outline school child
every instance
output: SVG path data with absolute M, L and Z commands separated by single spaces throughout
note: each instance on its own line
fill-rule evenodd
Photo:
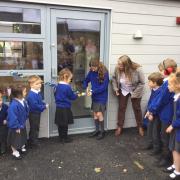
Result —
M 174 92 L 175 93 L 174 100 L 174 117 L 172 123 L 166 130 L 167 133 L 170 133 L 170 138 L 169 147 L 173 155 L 173 165 L 172 165 L 165 170 L 172 173 L 169 175 L 169 179 L 173 179 L 178 180 L 180 179 L 180 71 L 179 71 L 175 74 L 171 75 L 168 81 L 169 85 L 168 86 L 170 92 Z
M 8 107 L 7 105 L 3 103 L 2 95 L 0 92 L 0 155 L 4 154 L 6 152 L 7 138 L 8 129 L 7 126 L 7 113 Z
M 39 131 L 40 123 L 41 112 L 43 112 L 48 106 L 48 104 L 45 104 L 42 99 L 42 96 L 40 92 L 41 91 L 42 81 L 40 77 L 36 75 L 33 75 L 29 77 L 28 82 L 31 89 L 30 90 L 28 93 L 27 98 L 26 97 L 28 104 L 30 110 L 29 115 L 30 130 L 29 133 L 29 143 L 30 147 L 34 147 L 39 145 L 38 142 Z
M 12 152 L 13 157 L 16 159 L 20 159 L 22 158 L 20 152 L 25 154 L 26 150 L 25 146 L 27 141 L 26 125 L 26 121 L 28 118 L 28 112 L 29 112 L 27 104 L 24 99 L 24 98 L 26 95 L 26 88 L 22 86 L 18 86 L 13 88 L 12 87 L 11 95 L 13 99 L 12 100 L 10 103 L 9 107 L 8 112 L 7 124 L 9 129 L 8 132 L 8 145 L 11 146 Z
M 159 117 L 161 122 L 161 135 L 162 149 L 162 153 L 158 162 L 157 166 L 162 167 L 166 166 L 170 163 L 171 159 L 171 154 L 168 147 L 169 145 L 169 134 L 166 133 L 166 131 L 167 127 L 171 124 L 173 117 L 173 99 L 174 93 L 169 91 L 168 86 L 168 78 L 170 74 L 176 72 L 177 66 L 176 62 L 172 59 L 168 59 L 170 58 L 163 60 L 162 64 L 164 68 L 164 77 L 165 75 L 164 81 L 161 87 L 161 91 L 158 97 L 154 100 L 149 108 L 150 116 L 150 118 L 153 118 L 154 115 L 158 114 Z
M 153 119 L 149 118 L 149 112 L 148 110 L 151 105 L 152 102 L 156 100 L 157 96 L 159 95 L 161 91 L 161 87 L 160 87 L 163 83 L 163 76 L 158 72 L 154 72 L 148 76 L 148 84 L 151 89 L 151 94 L 149 99 L 147 108 L 147 112 L 145 116 L 148 120 L 147 129 L 147 143 L 145 149 L 148 150 L 153 149 L 153 152 L 150 154 L 154 155 L 159 154 L 161 151 L 161 146 L 160 129 L 160 123 L 159 116 L 157 115 L 155 115 Z
M 104 114 L 106 109 L 106 105 L 108 96 L 108 89 L 109 77 L 107 68 L 100 62 L 97 60 L 91 60 L 89 64 L 90 70 L 87 75 L 84 82 L 83 87 L 86 88 L 87 88 L 87 93 L 88 95 L 92 95 L 92 106 L 91 106 L 93 113 L 95 126 L 96 128 L 94 132 L 89 136 L 91 137 L 96 137 L 97 135 L 97 140 L 99 140 L 103 139 L 105 135 L 104 126 Z M 88 87 L 88 83 L 91 83 L 92 88 L 91 91 L 86 87 Z
M 68 135 L 68 124 L 72 124 L 74 123 L 73 119 L 73 115 L 71 109 L 71 101 L 75 100 L 78 96 L 78 95 L 74 93 L 70 85 L 70 83 L 72 79 L 73 76 L 71 72 L 68 68 L 63 68 L 59 73 L 59 82 L 57 86 L 56 85 L 55 94 L 54 92 L 56 106 L 55 119 L 55 124 L 56 124 L 58 128 L 59 138 L 60 142 L 64 143 L 68 143 L 72 142 L 72 140 Z

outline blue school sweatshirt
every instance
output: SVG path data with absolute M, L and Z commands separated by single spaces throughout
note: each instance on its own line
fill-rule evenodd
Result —
M 98 72 L 90 71 L 89 72 L 86 77 L 83 84 L 83 88 L 86 89 L 88 87 L 88 83 L 91 83 L 92 97 L 92 101 L 95 102 L 105 104 L 107 103 L 108 93 L 109 76 L 108 72 L 106 73 L 105 74 L 104 80 L 101 84 L 99 81 L 98 76 Z
M 173 127 L 176 131 L 176 141 L 180 142 L 180 96 L 176 102 L 176 110 L 175 114 L 176 112 L 176 117 L 175 118 L 172 122 L 172 125 Z
M 150 106 L 149 109 L 150 112 L 154 114 L 152 115 L 158 115 L 162 123 L 169 124 L 171 124 L 173 117 L 174 112 L 173 107 L 174 98 L 174 93 L 170 92 L 168 88 L 168 82 L 167 80 L 162 84 L 161 89 L 161 90 L 158 96 L 152 101 Z
M 28 119 L 28 115 L 29 111 L 28 107 L 25 103 L 24 106 L 17 100 L 15 99 L 13 99 L 10 104 L 8 110 L 7 124 L 9 128 L 14 129 L 23 129 L 26 125 L 26 120 Z
M 0 125 L 3 125 L 3 121 L 6 120 L 7 120 L 7 116 L 8 112 L 7 114 L 8 108 L 8 106 L 7 105 L 3 103 L 0 111 Z
M 28 103 L 29 109 L 30 112 L 33 113 L 39 113 L 43 112 L 46 108 L 46 104 L 43 102 L 41 93 L 39 92 L 40 93 L 33 92 L 35 91 L 30 90 L 28 94 L 26 99 Z
M 71 108 L 71 101 L 74 100 L 78 97 L 73 91 L 70 85 L 66 83 L 62 82 L 60 82 L 56 87 L 56 89 L 54 95 L 55 97 L 56 107 L 63 108 Z
M 151 90 L 151 94 L 149 100 L 148 101 L 147 110 L 149 110 L 149 107 L 150 109 L 153 102 L 154 101 L 155 101 L 157 97 L 158 97 L 161 92 L 161 87 L 159 87 L 159 88 L 155 90 L 153 89 Z

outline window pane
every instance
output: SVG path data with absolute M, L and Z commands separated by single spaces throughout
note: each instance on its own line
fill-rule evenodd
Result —
M 69 68 L 73 73 L 73 79 L 72 86 L 75 91 L 83 92 L 82 84 L 89 69 L 89 62 L 95 59 L 99 59 L 100 49 L 100 29 L 101 25 L 100 21 L 87 20 L 65 19 L 58 18 L 57 21 L 57 66 L 58 72 L 64 68 Z M 80 118 L 87 117 L 91 116 L 91 110 L 90 112 L 91 102 L 91 97 L 81 97 L 72 103 L 72 108 L 73 114 L 75 118 Z
M 16 76 L 12 77 L 14 76 L 1 76 L 0 79 L 0 92 L 2 93 L 3 97 L 3 101 L 5 102 L 9 102 L 10 100 L 11 88 L 14 87 L 19 86 L 17 85 L 22 85 L 27 87 L 27 93 L 29 90 L 29 86 L 27 80 L 28 80 L 28 76 L 20 77 Z M 41 91 L 44 98 L 44 86 L 42 85 Z M 42 80 L 44 80 L 43 76 L 40 76 Z
M 1 7 L 0 5 L 0 32 L 7 33 L 18 33 L 37 34 L 41 34 L 41 13 L 39 9 L 18 8 L 10 7 Z
M 43 43 L 41 42 L 33 42 L 13 41 L 0 41 L 0 70 L 15 69 L 19 70 L 28 69 L 43 69 Z

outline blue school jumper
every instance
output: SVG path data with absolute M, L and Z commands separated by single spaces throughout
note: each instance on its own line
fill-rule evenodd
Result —
M 104 80 L 101 84 L 99 81 L 98 76 L 98 72 L 90 71 L 89 72 L 87 75 L 83 84 L 83 88 L 86 89 L 88 86 L 89 81 L 91 84 L 92 90 L 91 88 L 92 92 L 92 101 L 97 103 L 106 104 L 108 96 L 108 88 L 109 80 L 109 76 L 108 72 L 106 73 L 105 74 Z
M 46 109 L 46 105 L 42 100 L 42 96 L 40 92 L 39 93 L 33 92 L 35 91 L 30 90 L 27 96 L 26 100 L 27 100 L 30 111 L 30 113 L 39 113 L 39 114 L 45 110 Z
M 168 82 L 167 80 L 162 84 L 161 89 L 159 93 L 156 98 L 153 99 L 148 109 L 154 115 L 158 115 L 160 119 L 162 122 L 163 123 L 168 125 L 169 123 L 170 125 L 173 119 L 174 110 L 173 106 L 174 98 L 174 93 L 170 92 L 168 88 Z
M 69 84 L 63 83 L 59 83 L 56 87 L 56 88 L 54 96 L 55 96 L 56 107 L 61 108 L 71 108 L 71 101 L 76 99 L 78 97 L 72 90 L 71 86 Z
M 7 122 L 8 122 L 7 124 L 10 129 L 24 129 L 26 125 L 26 120 L 28 119 L 28 115 L 29 109 L 28 111 L 28 107 L 24 102 L 24 107 L 18 100 L 14 99 L 13 99 L 9 106 L 8 113 Z
M 179 142 L 180 142 L 180 97 L 179 97 L 176 103 L 176 116 L 175 120 L 172 121 L 172 125 L 173 127 L 176 131 L 176 141 Z
M 7 114 L 8 108 L 8 106 L 7 105 L 3 103 L 0 111 L 0 126 L 4 125 L 3 124 L 3 121 L 6 120 L 7 120 L 7 116 L 8 112 Z
M 161 88 L 163 87 L 159 87 L 159 88 L 155 90 L 153 89 L 151 90 L 151 94 L 149 99 L 148 102 L 147 109 L 148 111 L 150 107 L 151 108 L 153 101 L 156 101 L 156 98 L 160 95 L 161 91 Z

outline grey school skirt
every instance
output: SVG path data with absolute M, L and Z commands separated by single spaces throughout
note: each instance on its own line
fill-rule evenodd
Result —
M 0 143 L 8 142 L 7 141 L 7 139 L 8 129 L 6 125 L 0 125 Z
M 21 149 L 23 145 L 25 145 L 27 142 L 27 135 L 26 128 L 20 130 L 20 133 L 16 133 L 16 130 L 15 129 L 11 129 L 9 128 L 8 132 L 8 136 L 7 141 L 8 145 L 14 147 L 16 149 Z
M 176 132 L 174 129 L 170 135 L 169 146 L 170 151 L 175 151 L 179 153 L 180 153 L 180 142 L 177 142 L 176 139 Z
M 91 108 L 93 112 L 100 112 L 104 113 L 106 109 L 106 105 L 104 104 L 93 102 L 92 103 Z

